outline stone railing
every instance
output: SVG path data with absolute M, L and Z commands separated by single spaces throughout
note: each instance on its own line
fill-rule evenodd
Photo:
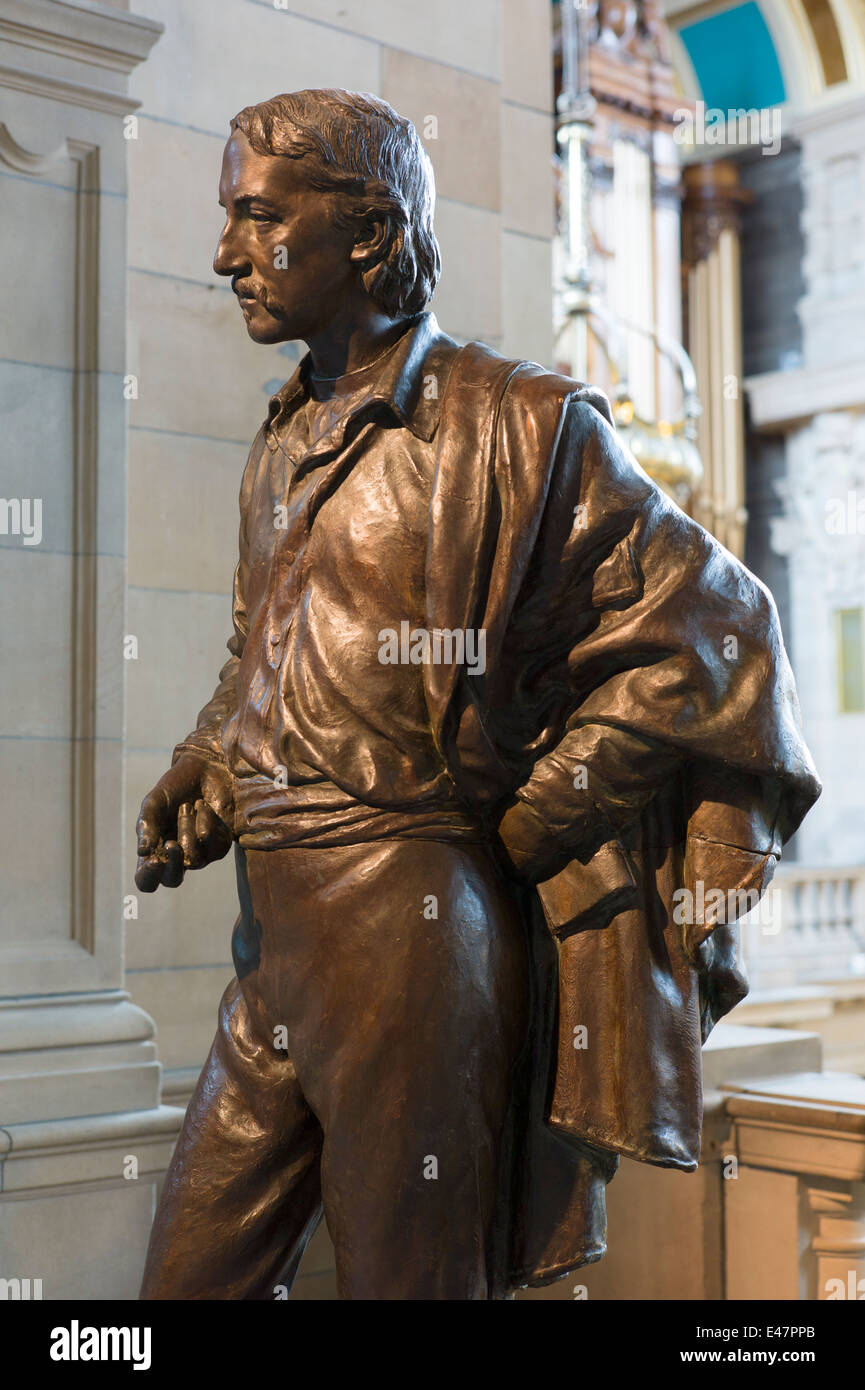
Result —
M 819 868 L 795 865 L 780 865 L 763 902 L 741 920 L 742 951 L 753 991 L 774 990 L 865 976 L 865 866 Z

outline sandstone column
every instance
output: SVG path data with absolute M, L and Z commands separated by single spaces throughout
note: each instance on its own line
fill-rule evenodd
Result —
M 0 182 L 4 204 L 2 259 L 6 273 L 0 340 L 0 394 L 4 445 L 0 476 L 0 597 L 4 653 L 0 706 L 0 841 L 4 862 L 0 952 L 0 1274 L 2 1297 L 134 1297 L 160 1169 L 165 1167 L 181 1112 L 159 1106 L 159 1071 L 150 1019 L 123 990 L 122 807 L 124 687 L 126 272 L 126 158 L 136 107 L 127 94 L 127 75 L 146 58 L 162 27 L 114 5 L 68 0 L 0 0 Z

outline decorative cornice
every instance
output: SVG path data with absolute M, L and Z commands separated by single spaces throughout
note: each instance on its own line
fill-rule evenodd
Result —
M 124 94 L 17 67 L 0 64 L 0 87 L 24 92 L 118 115 L 125 115 L 136 110 L 142 104 L 138 100 Z
M 128 74 L 146 58 L 165 27 L 156 21 L 97 3 L 93 0 L 0 0 L 0 37 L 24 47 L 48 52 L 67 59 Z

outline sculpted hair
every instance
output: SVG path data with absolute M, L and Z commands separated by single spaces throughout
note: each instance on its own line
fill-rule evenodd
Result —
M 231 130 L 240 129 L 257 153 L 305 160 L 304 173 L 316 190 L 345 194 L 345 202 L 338 215 L 340 225 L 385 218 L 388 234 L 383 257 L 362 273 L 364 287 L 378 306 L 392 318 L 421 311 L 432 296 L 440 274 L 440 254 L 433 227 L 435 195 L 433 168 L 412 123 L 396 113 L 388 103 L 371 95 L 333 89 L 320 89 L 284 94 L 242 110 L 231 121 Z

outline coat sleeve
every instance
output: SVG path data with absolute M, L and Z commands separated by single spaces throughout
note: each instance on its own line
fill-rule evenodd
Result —
M 536 761 L 500 826 L 510 857 L 537 881 L 574 858 L 589 865 L 603 844 L 620 839 L 660 791 L 680 774 L 689 825 L 686 877 L 709 873 L 766 887 L 780 849 L 819 793 L 819 783 L 802 737 L 796 695 L 773 600 L 761 582 L 659 490 L 624 449 L 597 408 L 581 399 L 565 403 L 557 432 L 554 464 L 517 626 L 540 634 L 554 656 L 540 667 L 539 689 L 560 690 L 566 731 L 556 745 Z M 689 948 L 694 954 L 717 923 L 711 916 L 689 925 Z

